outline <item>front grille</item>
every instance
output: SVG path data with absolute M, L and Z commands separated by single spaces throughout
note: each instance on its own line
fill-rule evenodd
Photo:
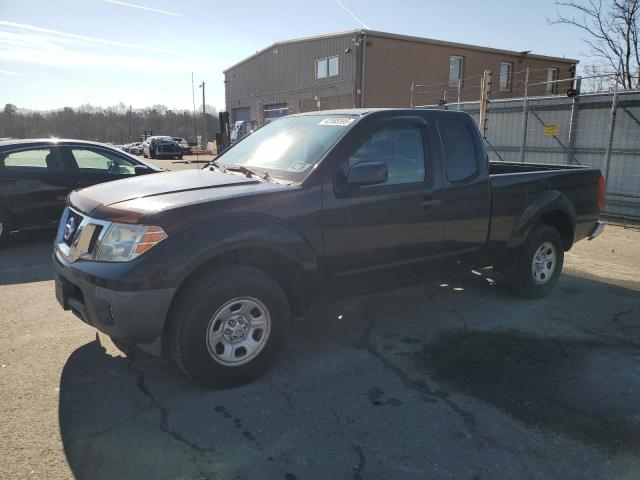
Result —
M 68 206 L 63 215 L 60 223 L 56 242 L 58 250 L 64 258 L 71 262 L 75 262 L 78 258 L 90 258 L 94 255 L 97 248 L 102 237 L 106 232 L 111 223 L 107 221 L 95 219 L 82 215 Z
M 66 221 L 63 230 L 63 240 L 66 245 L 71 246 L 76 235 L 79 227 L 84 217 L 73 210 L 69 209 Z

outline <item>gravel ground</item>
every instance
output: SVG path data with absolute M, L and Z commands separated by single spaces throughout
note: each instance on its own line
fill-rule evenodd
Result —
M 169 363 L 141 355 L 129 359 L 106 338 L 59 307 L 55 300 L 50 258 L 52 233 L 22 234 L 0 252 L 0 478 L 95 479 L 219 479 L 435 478 L 478 479 L 515 478 L 638 479 L 640 466 L 640 229 L 610 225 L 598 240 L 579 243 L 566 257 L 566 270 L 552 295 L 536 302 L 514 298 L 488 269 L 334 302 L 297 326 L 286 351 L 266 377 L 247 386 L 221 391 L 206 390 L 189 382 Z

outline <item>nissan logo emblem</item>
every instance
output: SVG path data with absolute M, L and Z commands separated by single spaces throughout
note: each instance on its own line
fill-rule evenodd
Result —
M 64 228 L 64 240 L 68 242 L 72 237 L 75 231 L 76 227 L 76 220 L 74 217 L 70 217 L 72 218 L 69 218 Z

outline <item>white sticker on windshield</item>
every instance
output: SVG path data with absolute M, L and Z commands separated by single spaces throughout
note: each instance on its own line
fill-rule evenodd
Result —
M 355 120 L 352 118 L 327 118 L 318 123 L 321 125 L 343 126 L 347 126 Z
M 300 163 L 295 163 L 286 169 L 287 171 L 296 173 L 301 172 L 307 169 L 310 165 L 310 164 L 299 162 Z

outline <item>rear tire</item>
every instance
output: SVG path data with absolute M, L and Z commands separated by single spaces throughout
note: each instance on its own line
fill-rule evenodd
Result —
M 8 213 L 1 209 L 0 210 L 0 246 L 6 243 L 10 237 L 13 226 L 11 219 Z
M 561 235 L 556 229 L 547 225 L 537 225 L 531 231 L 508 275 L 508 283 L 511 290 L 515 293 L 526 298 L 540 298 L 547 295 L 554 287 L 558 280 L 562 270 L 564 255 L 564 243 Z
M 185 290 L 172 309 L 169 320 L 169 344 L 174 362 L 190 377 L 197 382 L 215 388 L 223 388 L 242 384 L 261 377 L 276 359 L 277 354 L 285 340 L 291 323 L 291 315 L 288 300 L 284 291 L 273 277 L 255 268 L 239 265 L 233 265 L 215 270 L 198 278 Z

